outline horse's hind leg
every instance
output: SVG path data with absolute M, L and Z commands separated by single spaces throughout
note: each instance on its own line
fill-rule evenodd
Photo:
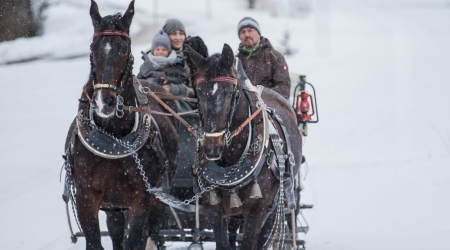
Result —
M 159 233 L 160 229 L 162 229 L 166 228 L 166 224 L 167 218 L 166 214 L 164 212 L 165 208 L 165 204 L 155 199 L 152 202 L 151 212 L 149 216 L 148 223 L 149 235 L 152 241 L 154 242 L 155 246 L 160 246 L 164 244 L 164 242 L 159 240 Z
M 124 235 L 125 229 L 125 215 L 123 211 L 119 210 L 106 210 L 105 212 L 107 216 L 107 225 L 111 240 L 112 240 L 114 250 L 123 250 Z

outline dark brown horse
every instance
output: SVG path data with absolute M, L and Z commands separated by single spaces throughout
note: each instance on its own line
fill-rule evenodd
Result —
M 241 249 L 261 249 L 268 248 L 274 238 L 273 234 L 282 232 L 280 223 L 284 223 L 284 199 L 288 200 L 288 206 L 292 206 L 292 193 L 287 188 L 286 182 L 292 184 L 292 177 L 297 174 L 300 166 L 302 142 L 292 107 L 282 96 L 267 88 L 256 88 L 249 83 L 245 83 L 245 75 L 237 71 L 233 53 L 226 43 L 221 54 L 215 54 L 208 58 L 204 58 L 188 47 L 188 52 L 200 71 L 196 89 L 199 103 L 200 123 L 200 133 L 204 136 L 200 139 L 197 165 L 194 170 L 201 191 L 213 190 L 203 194 L 203 204 L 206 215 L 213 227 L 216 243 L 216 249 L 235 249 L 235 246 L 230 246 L 227 233 L 230 216 L 241 214 L 243 218 L 243 237 Z
M 91 0 L 90 14 L 94 28 L 94 34 L 91 46 L 91 73 L 80 99 L 78 114 L 70 129 L 66 142 L 66 169 L 69 175 L 69 185 L 73 184 L 75 192 L 76 209 L 79 223 L 86 239 L 86 249 L 98 250 L 103 248 L 101 244 L 98 215 L 100 209 L 106 212 L 108 229 L 113 242 L 114 249 L 144 249 L 148 238 L 148 223 L 151 213 L 160 213 L 161 205 L 151 193 L 160 187 L 168 187 L 168 181 L 175 171 L 178 157 L 177 126 L 173 119 L 166 116 L 150 116 L 150 110 L 165 111 L 154 99 L 147 98 L 145 90 L 164 91 L 161 86 L 140 82 L 132 76 L 133 57 L 131 53 L 131 40 L 129 32 L 134 13 L 134 0 L 130 4 L 124 15 L 118 14 L 101 17 L 96 2 Z

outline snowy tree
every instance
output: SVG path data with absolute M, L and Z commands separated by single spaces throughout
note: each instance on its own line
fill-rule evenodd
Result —
M 9 40 L 13 40 L 20 37 L 31 37 L 42 34 L 43 10 L 48 6 L 48 2 L 44 0 L 0 0 L 0 42 Z
M 255 4 L 256 0 L 248 0 L 248 5 L 249 3 L 248 7 L 249 9 L 253 9 L 255 6 Z
M 311 8 L 311 0 L 258 0 L 260 1 L 252 0 L 248 0 L 248 7 L 251 9 L 256 8 L 268 10 L 270 11 L 272 15 L 276 16 L 297 17 L 301 17 L 310 12 Z

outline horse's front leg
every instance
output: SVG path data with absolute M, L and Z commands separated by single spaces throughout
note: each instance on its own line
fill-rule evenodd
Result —
M 125 227 L 125 215 L 123 211 L 105 211 L 105 212 L 107 216 L 107 225 L 108 229 L 113 245 L 113 249 L 116 250 L 123 250 L 124 237 Z
M 262 249 L 257 247 L 257 239 L 263 225 L 263 219 L 265 215 L 267 210 L 267 206 L 264 206 L 262 202 L 256 202 L 251 209 L 245 207 L 244 214 L 244 223 L 243 238 L 241 246 L 241 249 L 257 250 Z
M 125 250 L 144 250 L 147 242 L 148 234 L 144 229 L 149 215 L 149 211 L 148 207 L 149 205 L 149 201 L 142 201 L 139 205 L 131 206 L 128 211 L 127 217 L 128 221 L 127 226 L 129 230 L 128 235 L 125 240 Z M 144 202 L 145 203 L 147 207 L 144 206 Z
M 213 205 L 213 206 L 208 204 L 204 204 L 205 209 L 206 217 L 211 224 L 214 233 L 216 244 L 216 250 L 232 250 L 228 240 L 228 226 L 229 218 L 224 216 L 222 210 L 223 209 L 219 206 L 224 204 Z
M 229 244 L 233 250 L 237 249 L 236 243 L 237 241 L 238 229 L 240 228 L 242 219 L 235 217 L 230 217 L 228 229 L 229 243 Z
M 277 212 L 275 209 L 267 219 L 262 228 L 258 237 L 257 245 L 257 249 L 265 249 L 269 248 L 270 242 L 267 242 L 271 240 L 270 238 L 271 234 L 275 234 L 271 236 L 276 238 L 279 233 L 280 228 L 277 230 L 272 227 L 275 225 Z M 277 244 L 275 244 L 279 241 L 275 239 L 273 241 L 273 245 L 277 246 Z M 277 231 L 274 231 L 272 230 L 276 230 Z
M 86 243 L 86 250 L 104 250 L 101 244 L 101 237 L 99 223 L 98 215 L 100 206 L 100 200 L 93 195 L 81 189 L 79 189 L 76 195 L 77 212 L 80 225 L 85 237 Z

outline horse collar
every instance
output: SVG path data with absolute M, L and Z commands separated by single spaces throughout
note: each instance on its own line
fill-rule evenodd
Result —
M 140 84 L 138 80 L 133 77 L 135 80 L 133 84 L 136 96 L 137 106 L 143 110 L 141 113 L 136 112 L 136 120 L 135 125 L 131 133 L 122 138 L 118 138 L 97 127 L 94 122 L 90 104 L 87 102 L 80 102 L 79 107 L 78 115 L 76 120 L 77 124 L 78 136 L 85 147 L 94 154 L 101 157 L 111 159 L 117 159 L 129 156 L 141 148 L 149 138 L 151 123 L 157 123 L 150 114 L 150 110 L 148 106 L 148 100 L 146 95 L 139 90 Z M 85 118 L 85 114 L 89 114 L 89 118 Z

